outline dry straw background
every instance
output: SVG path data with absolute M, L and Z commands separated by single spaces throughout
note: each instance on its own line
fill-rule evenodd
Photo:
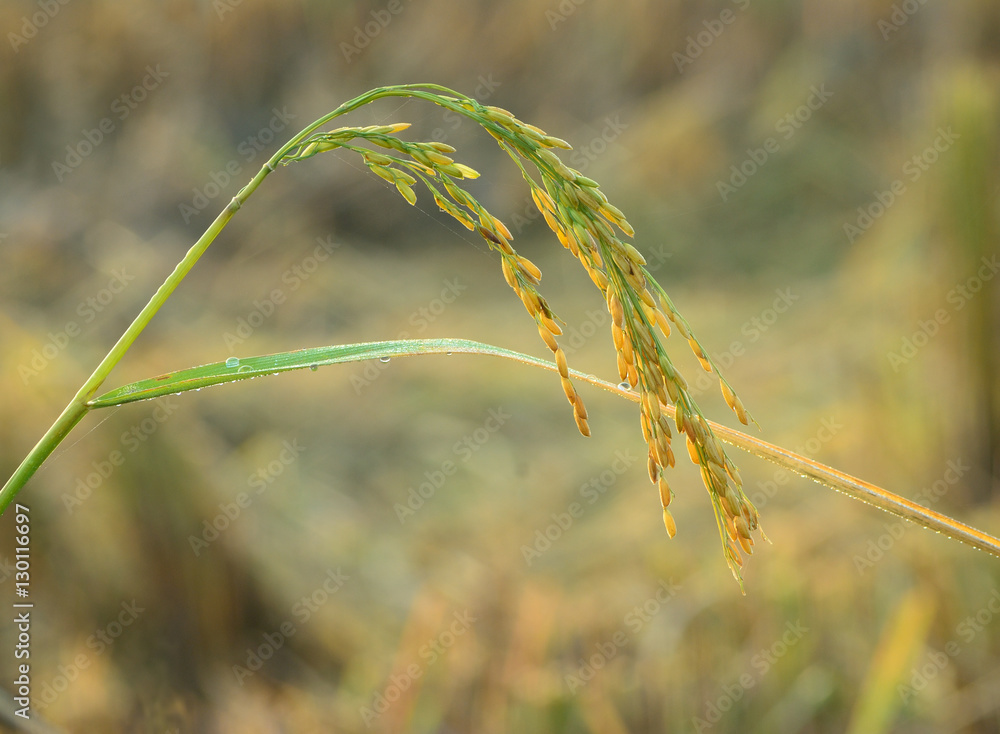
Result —
M 68 731 L 217 732 L 995 732 L 1000 730 L 1000 563 L 749 458 L 738 463 L 769 538 L 745 567 L 746 598 L 725 568 L 707 495 L 686 459 L 669 473 L 679 534 L 667 540 L 633 404 L 587 390 L 592 438 L 580 437 L 553 376 L 515 365 L 455 355 L 341 367 L 224 387 L 90 417 L 20 496 L 32 512 L 32 685 L 45 718 Z M 576 146 L 565 160 L 598 181 L 637 229 L 636 244 L 762 426 L 762 436 L 998 533 L 1000 410 L 996 265 L 1000 228 L 1000 12 L 994 2 L 652 2 L 648 0 L 281 2 L 268 1 L 6 2 L 0 9 L 0 464 L 9 475 L 191 242 L 285 138 L 343 101 L 377 85 L 429 80 L 505 107 Z M 406 335 L 467 337 L 546 356 L 533 324 L 500 276 L 498 258 L 421 194 L 416 211 L 349 156 L 322 156 L 275 173 L 225 231 L 112 376 L 113 384 L 226 357 Z M 563 343 L 575 367 L 615 379 L 609 319 L 599 294 L 537 216 L 519 174 L 485 133 L 426 104 L 389 102 L 358 111 L 345 124 L 411 121 L 408 140 L 442 139 L 482 175 L 474 194 L 514 232 L 518 249 L 543 270 L 542 293 L 569 326 Z M 709 416 L 735 424 L 713 381 L 697 382 L 698 365 L 677 335 L 667 340 Z M 14 626 L 4 626 L 2 679 L 13 680 Z M 12 516 L 5 515 L 0 561 L 12 557 Z M 5 605 L 15 597 L 7 562 L 0 583 Z

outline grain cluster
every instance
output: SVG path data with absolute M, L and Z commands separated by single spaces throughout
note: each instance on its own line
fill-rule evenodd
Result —
M 651 482 L 657 486 L 666 530 L 672 538 L 677 528 L 669 508 L 673 495 L 664 471 L 675 464 L 674 438 L 682 440 L 692 461 L 699 466 L 715 512 L 727 562 L 740 583 L 744 555 L 753 552 L 753 531 L 759 531 L 759 513 L 743 492 L 740 473 L 709 426 L 688 389 L 688 383 L 670 359 L 662 342 L 675 330 L 685 339 L 704 370 L 717 375 L 727 404 L 744 425 L 752 420 L 742 403 L 660 285 L 651 277 L 641 252 L 616 234 L 616 230 L 631 239 L 635 232 L 620 210 L 608 201 L 596 182 L 564 164 L 553 149 L 571 149 L 569 143 L 515 117 L 510 111 L 466 98 L 432 94 L 438 103 L 472 119 L 484 127 L 518 166 L 531 192 L 532 199 L 560 243 L 580 262 L 603 295 L 610 317 L 619 378 L 640 396 L 640 424 L 648 449 L 648 471 Z M 407 142 L 396 136 L 409 125 L 403 124 L 344 128 L 314 135 L 285 157 L 286 163 L 338 148 L 356 151 L 372 172 L 394 185 L 411 206 L 417 202 L 413 187 L 419 182 L 429 190 L 439 208 L 482 237 L 500 257 L 503 275 L 535 322 L 541 339 L 553 354 L 563 389 L 581 434 L 590 435 L 587 410 L 570 377 L 566 356 L 557 341 L 562 332 L 554 313 L 538 290 L 542 272 L 533 262 L 514 251 L 510 230 L 460 185 L 461 180 L 479 177 L 477 172 L 451 158 L 452 146 L 438 142 Z M 387 150 L 384 154 L 356 144 L 360 139 Z

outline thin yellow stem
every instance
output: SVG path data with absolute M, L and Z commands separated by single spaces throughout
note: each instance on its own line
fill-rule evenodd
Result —
M 709 420 L 708 424 L 720 439 L 751 454 L 768 460 L 803 476 L 891 514 L 912 522 L 1000 558 L 1000 540 L 947 516 L 913 502 L 901 496 L 783 448 Z M 574 378 L 590 383 L 638 403 L 640 399 L 638 394 L 592 376 L 574 372 Z M 673 418 L 674 408 L 668 405 L 665 411 Z

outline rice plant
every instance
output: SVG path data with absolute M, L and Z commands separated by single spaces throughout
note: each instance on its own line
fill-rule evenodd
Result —
M 665 476 L 675 463 L 673 438 L 682 439 L 692 461 L 698 466 L 714 512 L 727 564 L 742 587 L 741 569 L 757 538 L 765 538 L 757 510 L 744 493 L 740 473 L 721 443 L 725 441 L 859 499 L 999 556 L 999 540 L 881 489 L 818 464 L 796 454 L 707 420 L 665 347 L 665 340 L 676 330 L 706 371 L 717 377 L 724 400 L 744 426 L 754 420 L 665 291 L 651 275 L 639 250 L 623 238 L 636 234 L 621 210 L 610 203 L 596 182 L 566 165 L 554 150 L 571 148 L 569 143 L 515 117 L 505 109 L 487 105 L 435 84 L 384 86 L 369 91 L 313 122 L 279 149 L 198 239 L 0 491 L 0 511 L 4 510 L 47 457 L 89 411 L 240 380 L 345 362 L 426 353 L 461 352 L 500 356 L 557 372 L 579 432 L 590 436 L 589 416 L 574 379 L 607 389 L 638 403 L 641 431 L 648 447 L 648 474 L 658 491 L 667 534 L 673 538 L 677 528 L 669 508 L 673 492 Z M 107 376 L 212 242 L 267 177 L 277 169 L 332 151 L 347 151 L 358 155 L 371 172 L 392 184 L 410 205 L 417 203 L 417 188 L 425 188 L 440 209 L 477 234 L 499 258 L 503 277 L 521 301 L 554 359 L 552 363 L 481 343 L 449 339 L 396 341 L 322 347 L 219 362 L 163 374 L 97 395 Z M 442 142 L 411 142 L 399 137 L 409 123 L 320 130 L 334 119 L 387 96 L 421 99 L 473 120 L 490 134 L 521 172 L 533 200 L 560 244 L 578 260 L 602 295 L 608 309 L 620 383 L 616 385 L 570 369 L 559 341 L 561 320 L 538 290 L 542 275 L 536 264 L 513 249 L 511 231 L 461 185 L 480 174 L 452 157 L 456 149 Z

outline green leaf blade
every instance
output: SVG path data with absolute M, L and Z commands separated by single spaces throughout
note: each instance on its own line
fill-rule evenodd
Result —
M 427 339 L 423 340 L 399 340 L 308 348 L 267 355 L 237 358 L 176 371 L 124 385 L 87 402 L 87 408 L 106 408 L 253 378 L 280 374 L 291 371 L 344 363 L 423 354 L 458 353 L 490 354 L 548 366 L 547 362 L 494 346 L 464 339 Z

